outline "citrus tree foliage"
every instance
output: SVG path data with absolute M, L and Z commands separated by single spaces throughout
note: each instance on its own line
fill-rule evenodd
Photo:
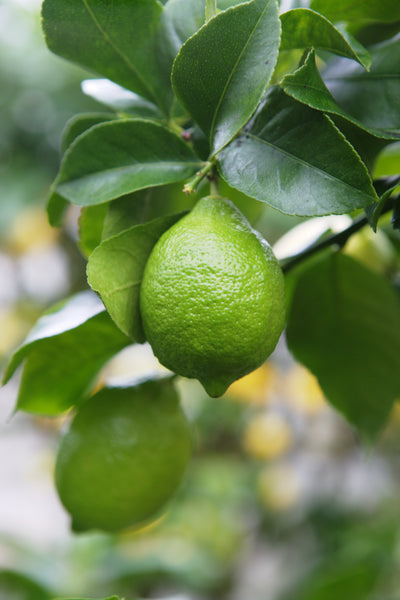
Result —
M 385 147 L 400 141 L 400 6 L 398 0 L 369 0 L 366 4 L 349 0 L 311 0 L 306 6 L 281 9 L 277 0 L 164 0 L 120 0 L 110 3 L 99 0 L 44 0 L 42 11 L 43 32 L 50 51 L 87 69 L 94 77 L 83 84 L 83 90 L 104 105 L 101 112 L 76 116 L 66 126 L 62 143 L 63 158 L 47 202 L 50 223 L 60 226 L 69 203 L 81 207 L 78 245 L 88 261 L 87 275 L 90 287 L 101 296 L 102 304 L 91 290 L 75 296 L 43 316 L 10 361 L 3 381 L 7 381 L 23 361 L 23 370 L 17 408 L 39 414 L 58 414 L 85 401 L 103 364 L 128 344 L 145 342 L 139 306 L 139 290 L 147 260 L 158 238 L 191 208 L 195 199 L 223 186 L 288 215 L 310 217 L 348 213 L 355 222 L 340 235 L 317 241 L 281 263 L 287 275 L 287 339 L 292 354 L 316 375 L 328 400 L 368 439 L 376 435 L 383 426 L 394 400 L 400 397 L 400 306 L 391 270 L 378 274 L 339 252 L 351 234 L 363 226 L 380 227 L 382 215 L 393 214 L 392 225 L 386 223 L 387 231 L 399 248 L 400 207 L 397 177 L 374 179 L 374 165 Z M 316 251 L 330 247 L 325 254 Z

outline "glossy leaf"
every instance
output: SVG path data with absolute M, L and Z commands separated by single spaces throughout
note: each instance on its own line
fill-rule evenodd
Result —
M 220 153 L 219 162 L 222 175 L 231 186 L 288 214 L 310 216 L 347 213 L 372 203 L 377 197 L 365 166 L 349 143 L 326 116 L 295 101 L 277 88 L 270 88 L 265 103 L 246 130 Z
M 163 119 L 163 115 L 156 105 L 137 94 L 118 85 L 107 79 L 90 79 L 82 81 L 81 86 L 83 93 L 93 98 L 97 101 L 111 108 L 116 111 L 126 113 L 132 116 L 157 120 Z
M 304 8 L 297 8 L 284 13 L 280 16 L 282 27 L 281 50 L 289 50 L 299 48 L 307 48 L 312 47 L 328 51 L 355 60 L 367 69 L 371 66 L 371 58 L 368 51 L 354 38 L 349 37 L 346 39 L 347 34 L 341 33 L 331 22 L 321 15 L 311 10 Z
M 323 77 L 326 85 L 340 107 L 359 121 L 370 127 L 376 128 L 395 133 L 400 131 L 400 35 L 392 39 L 370 48 L 373 63 L 368 73 L 359 65 L 346 59 L 338 58 L 331 62 L 323 73 Z
M 139 189 L 183 180 L 193 175 L 201 166 L 201 162 L 186 143 L 181 138 L 162 126 L 152 122 L 138 119 L 122 119 L 100 124 L 91 128 L 76 139 L 69 148 L 64 157 L 55 184 L 55 191 L 70 202 L 83 206 L 99 204 L 129 193 Z
M 370 134 L 377 137 L 396 140 L 400 139 L 400 128 L 397 133 L 368 126 L 355 118 L 341 108 L 339 106 L 327 88 L 317 68 L 315 61 L 315 52 L 311 51 L 307 57 L 303 65 L 294 73 L 285 76 L 280 85 L 285 92 L 297 100 L 306 104 L 312 108 L 334 115 L 342 117 L 354 125 L 366 131 Z
M 144 269 L 149 255 L 156 242 L 163 232 L 173 225 L 182 215 L 174 215 L 169 217 L 163 217 L 142 225 L 137 225 L 103 241 L 90 255 L 87 268 L 88 281 L 93 290 L 99 293 L 110 315 L 119 328 L 127 335 L 139 342 L 144 342 L 145 338 L 141 322 L 139 303 L 139 292 Z
M 62 153 L 65 153 L 68 148 L 77 137 L 93 126 L 101 123 L 111 121 L 117 118 L 115 114 L 109 113 L 83 113 L 77 115 L 69 120 L 66 125 L 63 132 L 61 146 Z
M 400 304 L 397 295 L 385 277 L 371 271 L 346 255 L 336 253 L 325 256 L 304 269 L 299 276 L 293 295 L 288 319 L 287 338 L 289 348 L 297 359 L 315 374 L 327 399 L 340 411 L 367 437 L 375 436 L 385 423 L 393 402 L 400 395 Z
M 62 3 L 55 0 L 45 0 L 42 9 L 42 24 L 47 45 L 52 52 L 91 70 L 140 95 L 157 105 L 167 114 L 172 102 L 172 92 L 169 79 L 170 70 L 161 62 L 157 52 L 157 33 L 162 13 L 162 5 L 155 0 L 121 0 L 113 3 L 111 11 L 109 3 L 95 0 L 66 0 Z M 167 62 L 172 62 L 172 57 L 166 57 Z
M 13 355 L 5 371 L 3 384 L 9 380 L 21 362 L 25 360 L 17 403 L 17 409 L 39 414 L 56 415 L 79 403 L 89 391 L 95 377 L 103 365 L 115 354 L 132 342 L 116 328 L 99 299 L 92 292 L 83 292 L 71 298 L 62 305 L 43 315 L 17 351 Z
M 354 2 L 354 0 L 311 0 L 310 8 L 324 15 L 331 20 L 336 22 L 345 21 L 350 23 L 357 20 L 367 20 L 387 22 L 395 21 L 400 19 L 400 5 L 398 0 L 365 0 L 362 2 Z
M 212 152 L 216 153 L 230 141 L 249 119 L 259 103 L 271 78 L 277 59 L 280 36 L 280 23 L 275 0 L 253 0 L 221 12 L 211 19 L 194 35 L 184 44 L 175 60 L 172 73 L 172 81 L 175 92 L 179 100 L 211 140 Z

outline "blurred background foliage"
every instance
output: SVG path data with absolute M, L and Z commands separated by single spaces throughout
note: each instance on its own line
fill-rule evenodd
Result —
M 138 532 L 127 531 L 115 536 L 97 533 L 75 536 L 70 532 L 68 518 L 57 499 L 52 479 L 54 456 L 64 419 L 33 418 L 25 414 L 12 415 L 18 382 L 13 381 L 0 391 L 0 597 L 9 600 L 41 600 L 69 596 L 101 598 L 114 594 L 130 599 L 151 598 L 182 600 L 332 600 L 400 600 L 399 458 L 400 444 L 400 410 L 397 405 L 375 449 L 363 449 L 353 430 L 325 401 L 314 377 L 293 362 L 282 343 L 270 361 L 252 374 L 232 385 L 226 397 L 217 400 L 209 398 L 195 381 L 179 381 L 183 402 L 196 434 L 195 456 L 178 495 L 156 523 Z M 48 187 L 58 168 L 61 133 L 66 121 L 78 112 L 105 110 L 81 92 L 80 83 L 88 74 L 49 54 L 40 31 L 39 0 L 0 0 L 0 365 L 4 363 L 45 307 L 70 293 L 86 287 L 84 259 L 75 247 L 77 212 L 71 211 L 62 230 L 52 229 L 48 224 L 44 206 Z M 301 220 L 277 213 L 245 198 L 233 198 L 272 243 Z M 147 346 L 129 348 L 109 364 L 102 376 L 103 380 L 130 376 L 159 368 Z M 385 236 L 376 265 L 365 253 L 365 245 L 353 241 L 352 253 L 378 270 L 393 269 L 393 248 Z M 388 146 L 376 165 L 377 176 L 398 172 L 399 146 Z M 376 239 L 364 232 L 376 258 Z

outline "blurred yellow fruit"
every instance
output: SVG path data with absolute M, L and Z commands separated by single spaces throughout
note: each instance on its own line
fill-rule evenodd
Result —
M 257 369 L 244 377 L 234 382 L 228 389 L 227 393 L 232 399 L 237 401 L 259 405 L 263 405 L 275 391 L 278 373 L 276 369 L 269 361 Z
M 288 372 L 286 379 L 286 389 L 289 403 L 301 413 L 309 415 L 314 415 L 320 412 L 326 408 L 327 404 L 322 391 L 315 376 L 305 368 L 300 365 L 297 365 Z
M 260 472 L 258 480 L 258 491 L 261 502 L 268 510 L 279 512 L 283 512 L 292 508 L 299 502 L 301 495 L 301 487 L 299 479 L 294 468 L 288 465 L 274 465 L 266 467 Z
M 15 221 L 11 229 L 8 239 L 8 243 L 11 247 L 12 252 L 22 254 L 32 248 L 51 246 L 57 240 L 59 233 L 57 229 L 50 226 L 45 211 L 40 207 L 34 207 L 29 209 L 25 209 L 18 217 Z
M 26 334 L 30 324 L 26 322 L 22 316 L 15 309 L 11 308 L 11 309 L 0 310 L 0 355 L 8 355 L 12 349 L 14 349 L 22 340 Z
M 292 444 L 293 435 L 290 427 L 285 419 L 279 413 L 269 412 L 270 413 L 259 414 L 254 417 L 248 424 L 244 432 L 242 442 L 243 447 L 246 452 L 253 457 L 262 460 L 266 460 L 275 458 L 286 452 Z

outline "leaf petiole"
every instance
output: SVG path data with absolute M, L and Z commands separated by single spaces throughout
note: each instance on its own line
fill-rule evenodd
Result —
M 184 194 L 190 195 L 196 189 L 199 184 L 208 174 L 214 166 L 214 162 L 206 162 L 204 167 L 199 171 L 196 174 L 189 182 L 184 185 L 183 190 Z

